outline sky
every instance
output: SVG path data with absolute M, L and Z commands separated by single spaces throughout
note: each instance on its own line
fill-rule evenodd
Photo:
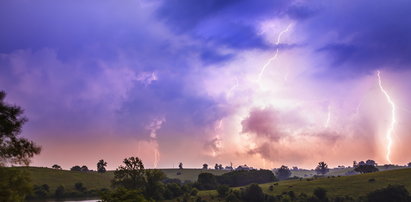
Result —
M 57 163 L 67 170 L 75 165 L 85 165 L 94 170 L 99 159 L 107 160 L 109 169 L 116 169 L 125 157 L 138 156 L 148 168 L 173 168 L 181 161 L 185 167 L 201 168 L 202 164 L 245 165 L 269 169 L 285 165 L 312 169 L 322 160 L 332 167 L 340 165 L 351 166 L 353 161 L 373 159 L 380 164 L 390 163 L 403 165 L 410 162 L 411 98 L 411 2 L 407 0 L 384 1 L 380 0 L 205 0 L 201 1 L 179 0 L 88 0 L 84 1 L 66 0 L 2 0 L 0 4 L 0 89 L 7 93 L 6 102 L 22 106 L 28 119 L 21 134 L 42 146 L 42 153 L 33 159 L 32 165 L 50 167 Z

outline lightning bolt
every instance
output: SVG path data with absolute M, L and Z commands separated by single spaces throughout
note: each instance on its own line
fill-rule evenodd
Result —
M 258 76 L 257 81 L 258 82 L 260 81 L 265 71 L 269 64 L 270 64 L 277 58 L 279 51 L 278 45 L 280 44 L 281 38 L 284 33 L 288 32 L 292 24 L 289 24 L 286 28 L 286 29 L 280 32 L 277 38 L 276 44 L 275 44 L 277 48 L 276 49 L 275 54 L 265 63 L 260 72 Z
M 396 108 L 395 104 L 385 89 L 383 88 L 380 73 L 380 71 L 377 71 L 377 74 L 379 86 L 381 91 L 385 96 L 388 102 L 391 106 L 391 122 L 389 127 L 386 133 L 386 138 L 388 142 L 386 149 L 386 160 L 390 163 L 392 163 L 390 158 L 391 152 L 392 140 L 392 136 L 396 122 L 397 122 L 395 116 L 396 112 Z
M 327 118 L 325 124 L 324 128 L 325 126 L 325 128 L 329 128 L 329 126 L 331 119 L 331 107 L 332 106 L 328 105 L 328 109 Z
M 239 82 L 237 77 L 235 77 L 235 83 L 229 90 L 226 95 L 226 99 L 230 98 L 234 90 L 239 86 Z

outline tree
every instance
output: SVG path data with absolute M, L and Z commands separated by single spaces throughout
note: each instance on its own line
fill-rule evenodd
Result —
M 402 185 L 389 185 L 389 186 L 385 188 L 379 189 L 368 194 L 367 195 L 367 201 L 372 202 L 407 202 L 411 201 L 411 199 L 408 192 L 404 186 Z
M 78 182 L 74 184 L 75 189 L 80 192 L 85 192 L 86 191 L 86 187 L 84 187 L 83 183 L 79 182 Z
M 317 174 L 319 174 L 323 175 L 329 172 L 328 165 L 324 162 L 319 162 L 318 165 L 315 170 Z
M 179 164 L 179 169 L 183 169 L 183 163 L 181 161 Z
M 218 184 L 216 178 L 213 174 L 209 173 L 200 173 L 198 177 L 197 184 L 198 182 L 199 187 L 197 188 L 202 189 L 209 190 L 214 189 L 216 188 Z
M 23 171 L 11 168 L 6 168 L 0 167 L 0 201 L 24 201 L 25 197 L 29 194 L 31 190 L 30 181 L 28 174 L 23 172 Z
M 127 189 L 139 189 L 143 190 L 144 189 L 145 173 L 144 166 L 141 160 L 137 157 L 130 157 L 123 160 L 124 166 L 119 166 L 114 173 L 114 178 L 112 182 L 114 186 L 118 186 L 123 187 Z
M 216 162 L 215 166 L 215 170 L 218 170 L 219 168 L 219 166 Z
M 366 173 L 377 172 L 380 170 L 373 165 L 362 164 L 358 164 L 357 167 L 355 167 L 354 171 L 362 173 Z
M 228 195 L 230 189 L 229 188 L 227 185 L 221 185 L 217 186 L 217 192 L 219 196 L 219 197 L 223 197 L 227 196 L 227 193 Z
M 51 167 L 54 169 L 61 170 L 62 169 L 60 165 L 55 164 Z
M 203 164 L 203 168 L 201 169 L 206 170 L 208 169 L 208 164 L 204 163 L 206 164 Z
M 88 172 L 89 170 L 87 166 L 83 165 L 80 170 L 82 172 Z
M 223 170 L 223 165 L 221 164 L 219 164 L 218 167 L 219 170 Z
M 278 179 L 282 180 L 287 179 L 291 176 L 291 172 L 287 166 L 282 165 L 279 169 L 278 168 L 276 172 L 275 172 Z
M 99 173 L 103 173 L 106 172 L 106 168 L 105 167 L 107 166 L 107 162 L 106 162 L 102 159 L 98 161 L 97 166 L 97 170 Z
M 61 185 L 57 187 L 55 191 L 55 196 L 56 198 L 60 198 L 64 197 L 65 191 L 65 190 L 64 186 Z
M 313 193 L 315 197 L 316 196 L 320 201 L 328 201 L 327 196 L 327 190 L 323 188 L 319 187 L 315 189 L 314 189 Z
M 408 165 L 408 167 L 411 167 L 411 162 L 409 162 Z
M 252 184 L 246 188 L 243 194 L 243 197 L 244 201 L 249 202 L 255 202 L 264 201 L 264 194 L 261 188 L 258 184 Z
M 77 165 L 73 166 L 70 170 L 71 171 L 81 171 L 81 167 Z
M 366 165 L 370 165 L 377 166 L 377 164 L 374 160 L 370 160 L 370 159 L 365 162 Z
M 27 118 L 23 116 L 23 110 L 18 106 L 6 104 L 4 101 L 6 94 L 4 91 L 0 91 L 0 166 L 4 166 L 8 163 L 12 164 L 16 164 L 29 165 L 31 158 L 35 155 L 40 153 L 41 148 L 31 141 L 25 138 L 18 137 L 21 133 L 23 124 L 27 122 Z
M 158 201 L 162 199 L 165 188 L 162 182 L 162 180 L 166 178 L 165 174 L 161 171 L 156 169 L 154 170 L 145 170 L 145 180 L 146 178 L 145 186 L 145 190 L 144 194 L 148 199 L 152 199 L 156 201 Z

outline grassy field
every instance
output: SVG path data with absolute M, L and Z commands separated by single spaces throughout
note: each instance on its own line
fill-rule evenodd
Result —
M 52 192 L 60 185 L 63 185 L 68 192 L 75 191 L 74 184 L 80 182 L 88 189 L 91 190 L 92 189 L 99 190 L 103 188 L 110 188 L 111 180 L 114 175 L 113 171 L 109 171 L 105 173 L 89 172 L 84 172 L 61 170 L 57 170 L 49 168 L 31 167 L 15 167 L 9 169 L 16 169 L 23 170 L 29 173 L 32 180 L 32 184 L 37 185 L 48 184 Z M 165 173 L 168 178 L 175 178 L 179 179 L 183 182 L 187 180 L 194 182 L 196 181 L 199 174 L 206 171 L 202 169 L 185 169 L 181 170 L 177 169 L 160 169 Z M 224 170 L 207 170 L 207 172 L 212 173 L 215 175 L 220 175 L 224 173 L 229 172 Z M 180 173 L 179 175 L 176 173 Z
M 293 191 L 298 195 L 303 192 L 308 195 L 312 195 L 314 189 L 318 187 L 324 188 L 328 191 L 328 195 L 332 197 L 339 196 L 350 196 L 355 198 L 366 195 L 368 193 L 377 189 L 385 187 L 390 184 L 394 185 L 395 184 L 404 185 L 411 192 L 411 168 L 406 168 L 402 169 L 397 169 L 389 170 L 373 173 L 349 176 L 333 177 L 327 177 L 314 179 L 290 180 L 282 181 L 278 182 L 278 185 L 274 185 L 274 190 L 269 192 L 269 186 L 275 183 L 262 184 L 260 185 L 266 194 L 278 195 L 284 192 Z M 206 196 L 215 196 L 218 194 L 213 190 L 211 191 L 200 191 L 199 195 Z M 375 182 L 369 182 L 370 179 L 375 179 Z M 239 189 L 242 187 L 237 187 L 235 189 Z
M 310 196 L 316 187 L 322 187 L 328 190 L 329 196 L 350 196 L 355 197 L 362 196 L 371 191 L 393 184 L 398 184 L 405 185 L 407 189 L 411 191 L 411 168 L 405 168 L 401 169 L 398 168 L 390 170 L 386 170 L 374 173 L 349 176 L 344 176 L 336 177 L 343 174 L 350 169 L 344 169 L 332 170 L 328 175 L 336 175 L 316 179 L 308 178 L 293 180 L 288 180 L 279 182 L 274 187 L 274 191 L 269 191 L 269 187 L 272 183 L 260 185 L 267 194 L 277 195 L 284 192 L 293 191 L 297 194 L 304 193 Z M 57 170 L 48 168 L 28 167 L 15 167 L 9 169 L 19 169 L 28 172 L 32 178 L 33 184 L 37 185 L 48 184 L 53 193 L 58 185 L 63 185 L 67 192 L 74 191 L 74 184 L 81 181 L 88 190 L 94 189 L 97 190 L 104 188 L 110 188 L 110 182 L 113 177 L 113 172 L 111 171 L 102 174 L 95 172 L 81 172 L 61 170 Z M 187 169 L 180 170 L 178 169 L 161 169 L 169 178 L 177 178 L 183 181 L 187 180 L 196 181 L 198 175 L 203 172 L 209 172 L 218 175 L 228 172 L 223 170 L 215 170 Z M 292 175 L 300 176 L 311 175 L 313 171 L 296 171 Z M 202 191 L 198 194 L 205 196 L 216 195 L 216 191 Z M 375 182 L 369 182 L 370 179 L 375 179 Z M 236 190 L 242 187 L 237 187 Z

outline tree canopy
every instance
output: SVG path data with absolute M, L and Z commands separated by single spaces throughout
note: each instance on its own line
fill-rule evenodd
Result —
M 22 131 L 22 126 L 27 122 L 27 118 L 23 116 L 23 110 L 18 106 L 8 104 L 4 102 L 6 94 L 4 91 L 0 91 L 0 166 L 8 164 L 18 164 L 29 165 L 30 159 L 35 155 L 40 153 L 41 148 L 31 141 L 25 138 L 18 137 Z

